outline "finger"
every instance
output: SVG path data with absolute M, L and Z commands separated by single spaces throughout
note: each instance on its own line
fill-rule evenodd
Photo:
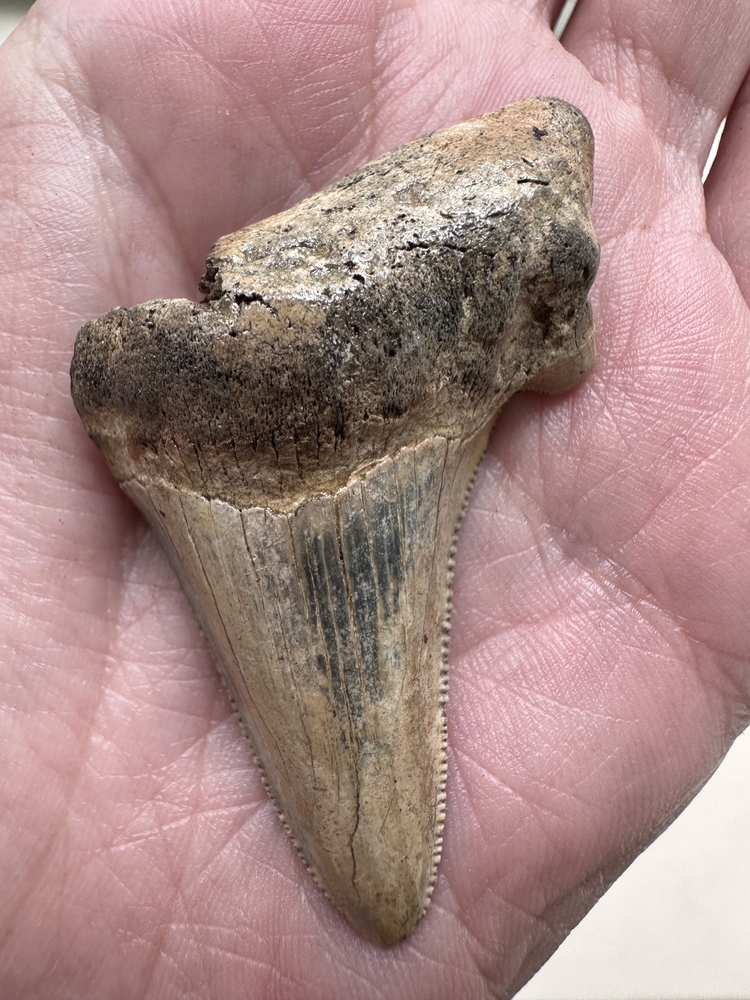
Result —
M 747 78 L 730 111 L 716 158 L 705 185 L 707 218 L 708 228 L 714 243 L 728 261 L 746 301 L 750 302 L 750 184 L 750 78 Z
M 703 163 L 719 123 L 738 90 L 750 64 L 750 5 L 744 0 L 661 0 L 657 4 L 646 0 L 580 0 L 564 36 L 564 44 L 607 89 L 623 101 L 642 109 L 665 141 L 693 150 Z

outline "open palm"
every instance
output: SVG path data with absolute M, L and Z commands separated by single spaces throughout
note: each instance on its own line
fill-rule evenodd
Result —
M 750 84 L 750 10 L 744 0 L 582 0 L 561 47 L 549 30 L 560 0 L 415 0 L 163 0 L 41 0 L 0 54 L 0 243 L 6 276 L 2 301 L 2 664 L 0 668 L 0 993 L 7 997 L 148 998 L 473 998 L 509 995 L 529 977 L 628 862 L 670 821 L 708 777 L 748 717 L 750 580 Z M 592 377 L 566 397 L 515 396 L 501 415 L 460 530 L 450 665 L 448 816 L 444 854 L 432 907 L 412 939 L 386 952 L 360 939 L 314 887 L 275 815 L 179 587 L 152 535 L 115 485 L 72 408 L 67 373 L 77 327 L 115 305 L 195 293 L 205 254 L 217 236 L 289 205 L 367 159 L 411 138 L 535 93 L 565 97 L 587 113 L 597 138 L 595 220 L 603 261 L 593 296 L 600 354 Z M 725 139 L 705 194 L 700 172 L 718 122 L 730 110 Z

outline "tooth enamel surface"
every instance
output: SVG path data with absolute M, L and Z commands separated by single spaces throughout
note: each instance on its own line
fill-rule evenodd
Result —
M 278 809 L 310 871 L 333 902 L 365 936 L 389 945 L 411 932 L 429 902 L 441 848 L 445 793 L 445 656 L 455 535 L 470 485 L 499 407 L 518 388 L 563 392 L 580 381 L 593 363 L 593 332 L 587 294 L 599 257 L 590 221 L 592 137 L 582 113 L 563 102 L 545 98 L 524 101 L 396 149 L 286 212 L 219 240 L 208 258 L 203 303 L 161 300 L 111 312 L 79 331 L 71 372 L 73 397 L 82 419 L 124 489 L 158 532 L 207 637 Z

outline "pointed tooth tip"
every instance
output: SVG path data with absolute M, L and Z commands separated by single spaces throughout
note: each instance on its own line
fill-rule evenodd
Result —
M 410 913 L 406 916 L 398 907 L 391 910 L 383 905 L 380 899 L 367 909 L 363 908 L 355 913 L 343 912 L 350 923 L 368 940 L 381 947 L 390 947 L 399 943 L 411 934 L 425 913 L 434 885 L 430 885 L 425 890 L 422 898 L 417 901 Z

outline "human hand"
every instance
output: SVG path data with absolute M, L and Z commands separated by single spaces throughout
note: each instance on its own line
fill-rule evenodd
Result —
M 469 3 L 298 0 L 272 5 L 221 0 L 164 5 L 144 0 L 41 0 L 0 55 L 0 239 L 9 276 L 0 310 L 4 365 L 2 433 L 3 642 L 0 801 L 0 991 L 6 996 L 336 998 L 423 996 L 432 1000 L 508 995 L 528 978 L 621 870 L 685 804 L 711 772 L 748 716 L 749 478 L 750 273 L 747 123 L 750 14 L 745 3 L 581 1 L 561 47 L 550 34 L 557 2 Z M 311 882 L 274 813 L 175 579 L 154 539 L 114 483 L 72 408 L 67 374 L 76 329 L 114 305 L 195 293 L 206 252 L 217 236 L 287 206 L 360 163 L 417 135 L 542 92 L 572 100 L 591 120 L 597 142 L 594 216 L 603 259 L 592 294 L 600 354 L 593 375 L 565 398 L 517 396 L 503 410 L 474 490 L 459 539 L 450 665 L 448 814 L 443 859 L 429 913 L 410 940 L 386 952 L 360 940 Z M 732 108 L 721 152 L 704 195 L 700 172 L 718 122 Z

